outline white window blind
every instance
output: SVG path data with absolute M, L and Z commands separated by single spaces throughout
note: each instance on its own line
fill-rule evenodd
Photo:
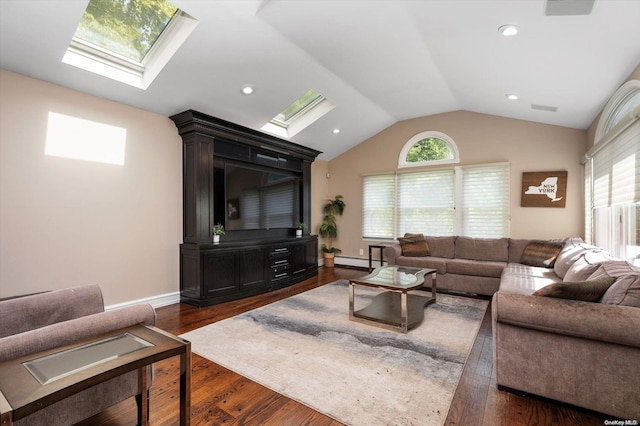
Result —
M 404 235 L 404 233 L 424 233 L 425 235 L 442 236 L 454 234 L 454 199 L 453 195 L 454 185 L 454 170 L 441 170 L 439 171 L 408 173 L 398 175 L 397 203 L 398 207 L 397 235 Z
M 592 159 L 593 175 L 593 204 L 595 208 L 640 202 L 640 120 L 636 120 L 616 138 L 594 154 Z
M 482 238 L 492 238 L 507 237 L 509 233 L 510 199 L 509 195 L 510 187 L 510 170 L 508 162 L 490 165 L 458 167 L 458 177 L 462 182 L 458 185 L 459 191 L 457 201 L 457 218 L 461 235 Z
M 508 162 L 487 165 L 458 167 L 454 169 L 446 169 L 396 174 L 392 173 L 364 176 L 363 181 L 363 238 L 393 239 L 406 233 L 421 233 L 434 236 L 461 235 L 495 238 L 509 236 L 510 176 L 510 168 Z
M 395 214 L 394 216 L 395 204 L 395 174 L 382 174 L 378 175 L 363 176 L 363 238 L 370 238 L 392 239 L 395 237 L 394 232 Z

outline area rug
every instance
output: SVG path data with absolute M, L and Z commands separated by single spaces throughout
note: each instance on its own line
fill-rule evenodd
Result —
M 486 310 L 488 301 L 438 294 L 436 303 L 426 308 L 423 322 L 405 335 L 377 327 L 353 322 L 348 320 L 348 281 L 341 280 L 181 335 L 192 343 L 193 352 L 292 399 L 296 400 L 347 425 L 443 425 L 466 360 Z M 358 287 L 356 291 L 356 310 L 366 305 L 378 290 Z

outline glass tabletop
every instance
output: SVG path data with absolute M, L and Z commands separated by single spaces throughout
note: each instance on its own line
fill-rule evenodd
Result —
M 384 286 L 388 288 L 410 288 L 420 286 L 424 283 L 424 276 L 435 271 L 433 270 L 399 266 L 384 266 L 377 268 L 370 274 L 362 278 L 351 280 L 356 283 L 370 284 Z
M 145 348 L 154 346 L 153 344 L 130 333 L 125 333 L 84 345 L 22 363 L 24 367 L 43 385 L 99 364 Z

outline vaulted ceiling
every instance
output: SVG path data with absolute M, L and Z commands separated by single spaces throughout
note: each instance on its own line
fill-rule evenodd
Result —
M 398 121 L 456 110 L 466 110 L 581 129 L 587 128 L 615 90 L 640 63 L 640 0 L 597 0 L 590 14 L 575 16 L 546 16 L 546 0 L 233 0 L 229 1 L 173 0 L 175 5 L 200 21 L 197 27 L 148 89 L 143 91 L 70 66 L 60 62 L 89 1 L 46 0 L 0 0 L 0 68 L 22 74 L 167 116 L 189 109 L 195 109 L 257 130 L 307 90 L 312 88 L 334 103 L 337 107 L 290 140 L 325 152 L 320 158 L 329 160 Z M 519 25 L 520 34 L 506 38 L 497 31 L 504 24 Z M 247 97 L 239 91 L 246 84 L 254 85 L 255 93 Z M 505 94 L 518 94 L 518 100 L 508 101 Z

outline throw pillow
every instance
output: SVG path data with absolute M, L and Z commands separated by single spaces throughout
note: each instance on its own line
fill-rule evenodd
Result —
M 430 255 L 429 247 L 425 239 L 424 235 L 420 233 L 421 234 L 407 234 L 403 237 L 399 237 L 398 240 L 400 244 L 403 256 L 412 257 L 422 257 Z
M 640 308 L 640 274 L 631 274 L 618 277 L 615 282 L 604 294 L 599 302 L 606 304 L 613 304 L 627 306 L 631 306 Z
M 531 266 L 540 267 L 553 268 L 557 257 L 563 248 L 564 246 L 564 242 L 544 241 L 539 241 L 535 240 L 528 243 L 523 252 L 520 263 Z
M 537 296 L 543 296 L 557 298 L 577 300 L 591 302 L 598 302 L 615 281 L 615 277 L 607 277 L 596 280 L 579 282 L 561 282 L 552 284 L 544 287 L 532 293 Z

